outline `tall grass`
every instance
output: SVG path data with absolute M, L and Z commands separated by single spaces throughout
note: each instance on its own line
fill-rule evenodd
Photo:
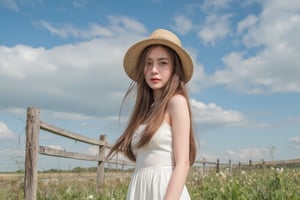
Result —
M 247 171 L 243 171 L 239 173 L 230 174 L 222 172 L 215 174 L 211 174 L 202 178 L 198 178 L 197 176 L 191 176 L 188 180 L 188 186 L 193 199 L 198 200 L 204 199 L 207 200 L 300 200 L 300 171 L 295 169 L 293 170 L 284 170 L 282 167 L 277 169 Z
M 218 174 L 212 173 L 205 176 L 199 174 L 199 170 L 192 169 L 187 181 L 187 186 L 191 196 L 192 200 L 257 200 L 300 200 L 300 169 L 287 169 L 285 170 L 281 169 L 272 169 L 245 171 L 231 174 L 224 172 Z M 39 173 L 37 197 L 40 200 L 96 200 L 122 200 L 126 198 L 127 186 L 129 182 L 130 173 L 122 172 L 106 172 L 105 183 L 100 192 L 96 190 L 96 173 L 82 173 Z M 0 199 L 10 200 L 11 199 L 24 199 L 23 174 L 16 175 L 4 178 L 0 175 L 1 180 L 0 195 Z

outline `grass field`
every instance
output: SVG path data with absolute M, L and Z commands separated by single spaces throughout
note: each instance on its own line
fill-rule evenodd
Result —
M 187 182 L 187 187 L 193 200 L 284 200 L 300 200 L 300 169 L 289 169 L 277 168 L 271 169 L 246 171 L 242 171 L 231 174 L 225 172 L 215 173 L 211 173 L 205 176 L 199 174 L 199 170 L 195 169 L 191 169 Z M 39 200 L 89 200 L 93 199 L 106 200 L 122 200 L 126 198 L 127 187 L 130 177 L 130 172 L 105 172 L 105 184 L 99 193 L 96 189 L 96 173 L 89 172 L 75 173 L 59 172 L 61 173 L 39 173 L 38 178 L 38 187 L 37 196 Z M 13 200 L 24 199 L 24 188 L 23 186 L 24 174 L 0 174 L 0 199 L 7 200 L 11 199 Z

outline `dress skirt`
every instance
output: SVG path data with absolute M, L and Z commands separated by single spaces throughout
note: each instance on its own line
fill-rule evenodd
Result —
M 127 196 L 127 200 L 163 200 L 167 189 L 168 185 L 172 172 L 172 166 L 154 166 L 156 167 L 151 167 L 136 169 L 131 179 L 128 190 Z M 181 200 L 190 200 L 190 197 L 187 188 L 184 186 L 180 199 Z

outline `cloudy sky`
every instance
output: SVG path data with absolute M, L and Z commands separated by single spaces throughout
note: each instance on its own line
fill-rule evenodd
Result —
M 123 96 L 130 83 L 123 70 L 122 59 L 128 47 L 138 40 L 145 38 L 156 28 L 165 28 L 174 32 L 180 37 L 183 44 L 193 57 L 195 68 L 193 79 L 189 82 L 190 96 L 199 145 L 198 158 L 213 161 L 219 159 L 224 163 L 230 159 L 234 162 L 254 160 L 286 160 L 300 157 L 300 1 L 290 0 L 182 0 L 174 2 L 170 0 L 126 1 L 69 0 L 57 1 L 33 0 L 0 0 L 0 171 L 24 169 L 24 150 L 26 134 L 26 107 L 39 107 L 42 120 L 68 130 L 97 139 L 100 134 L 106 134 L 108 142 L 113 143 L 123 130 L 133 101 L 126 102 L 119 118 L 120 107 Z M 69 140 L 41 131 L 40 136 L 40 145 L 85 153 L 95 153 L 95 148 L 75 141 Z M 95 166 L 95 163 L 48 157 L 39 155 L 39 169 L 58 168 L 72 168 L 81 164 Z

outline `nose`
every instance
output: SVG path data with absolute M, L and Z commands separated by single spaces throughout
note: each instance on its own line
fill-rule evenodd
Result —
M 151 66 L 150 71 L 153 75 L 154 74 L 158 73 L 157 65 L 155 63 Z

